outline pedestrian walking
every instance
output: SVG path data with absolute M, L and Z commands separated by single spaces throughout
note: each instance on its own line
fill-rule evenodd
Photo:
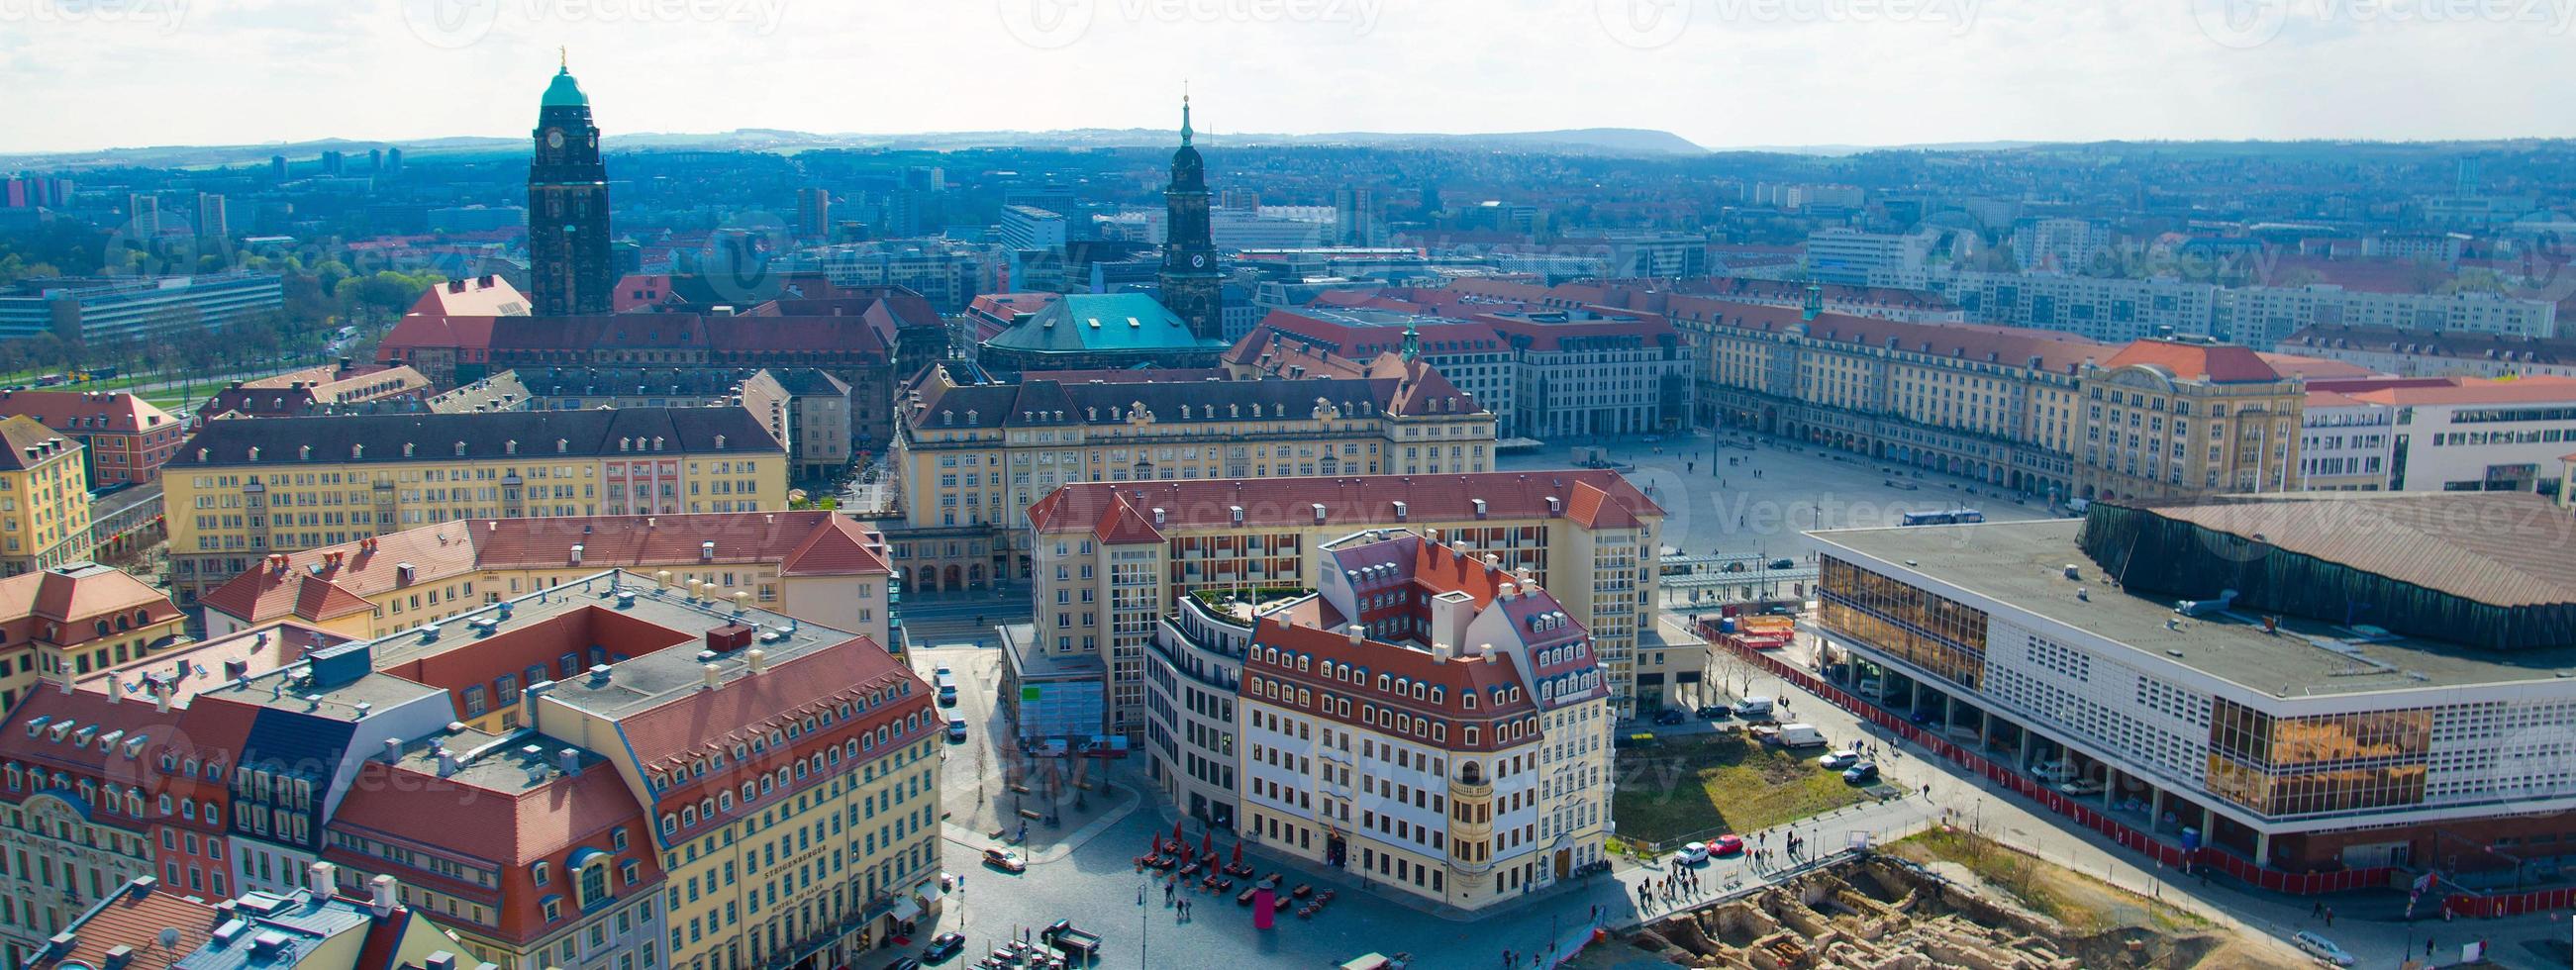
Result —
M 2324 909 L 2324 919 L 2326 927 L 2331 928 L 2333 924 L 2334 916 L 2334 912 L 2333 908 L 2329 906 Z
M 2321 918 L 2323 914 L 2323 905 L 2321 901 L 2312 902 L 2311 918 Z

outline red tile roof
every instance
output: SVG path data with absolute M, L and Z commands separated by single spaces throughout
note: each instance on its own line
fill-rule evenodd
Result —
M 407 870 L 403 879 L 466 894 L 497 905 L 497 935 L 519 942 L 562 930 L 544 919 L 541 902 L 547 896 L 572 897 L 570 858 L 594 850 L 614 855 L 613 867 L 633 860 L 638 866 L 638 887 L 630 888 L 612 872 L 610 883 L 621 896 L 650 889 L 663 877 L 646 816 L 617 771 L 608 762 L 597 762 L 538 786 L 487 786 L 466 781 L 472 772 L 448 778 L 371 758 L 362 765 L 328 825 L 366 837 L 396 840 L 498 864 L 502 882 L 497 893 L 435 878 L 430 870 Z M 537 861 L 551 862 L 549 885 L 536 886 L 530 868 Z M 628 832 L 628 849 L 614 850 L 610 830 L 623 826 Z M 369 858 L 365 865 L 379 869 L 386 863 Z
M 111 635 L 133 628 L 146 627 L 180 618 L 180 612 L 163 593 L 129 574 L 111 567 L 89 565 L 67 570 L 48 570 L 0 579 L 0 635 L 13 644 L 36 638 L 66 646 L 85 643 L 100 636 L 94 625 L 103 619 L 110 623 Z M 38 629 L 38 624 L 58 625 L 59 629 L 49 635 Z
M 178 417 L 130 393 L 66 391 L 0 390 L 0 416 L 23 415 L 33 418 L 58 431 L 82 432 L 96 430 L 135 432 L 160 428 L 177 428 Z
M 2148 339 L 2131 342 L 2100 365 L 2107 371 L 2136 365 L 2157 368 L 2178 379 L 2222 383 L 2241 383 L 2279 381 L 2283 376 L 2250 348 L 2237 345 L 2196 343 Z
M 2452 378 L 2441 384 L 2429 386 L 2413 384 L 2349 392 L 2351 396 L 2364 401 L 2399 406 L 2576 402 L 2576 378 L 2549 376 L 2490 379 Z
M 1493 729 L 1484 730 L 1477 745 L 1466 745 L 1461 726 L 1528 717 L 1536 711 L 1509 654 L 1497 652 L 1439 661 L 1430 652 L 1370 639 L 1354 644 L 1347 633 L 1295 624 L 1272 615 L 1257 620 L 1252 641 L 1258 656 L 1268 647 L 1281 651 L 1286 662 L 1250 661 L 1241 670 L 1243 696 L 1263 703 L 1300 709 L 1310 715 L 1376 732 L 1391 731 L 1363 714 L 1371 707 L 1449 724 L 1440 746 L 1454 750 L 1490 750 L 1509 747 Z M 1315 702 L 1329 696 L 1351 701 L 1350 714 L 1328 713 L 1322 704 L 1261 696 L 1254 683 L 1261 678 L 1308 687 Z M 1440 702 L 1375 687 L 1379 674 L 1442 688 Z M 1339 680 L 1324 669 L 1327 664 L 1348 664 L 1359 676 L 1352 681 Z M 1533 719 L 1530 733 L 1514 744 L 1535 742 L 1539 736 Z M 1470 691 L 1479 695 L 1478 705 L 1470 711 L 1463 700 Z M 1424 743 L 1434 743 L 1427 726 L 1415 734 Z M 1298 670 L 1294 657 L 1306 658 L 1308 670 Z
M 464 279 L 450 280 L 430 286 L 406 313 L 412 314 L 451 315 L 525 315 L 531 312 L 528 299 L 506 280 L 495 274 Z
M 2339 361 L 2281 353 L 2258 352 L 2257 356 L 2282 375 L 2306 378 L 2312 383 L 2322 380 L 2359 379 L 2377 376 L 2377 372 L 2367 367 Z
M 24 964 L 32 968 L 75 967 L 90 968 L 115 966 L 106 953 L 118 947 L 130 947 L 134 957 L 126 966 L 136 970 L 155 965 L 169 966 L 209 941 L 217 910 L 211 903 L 185 896 L 175 885 L 154 885 L 148 892 L 131 882 L 116 888 L 113 895 L 63 931 L 74 940 L 72 947 L 58 952 L 47 949 Z M 165 950 L 161 937 L 165 930 L 176 933 L 175 943 Z
M 1571 518 L 1572 500 L 1585 485 L 1603 494 L 1592 521 L 1609 524 L 1663 514 L 1663 510 L 1617 472 L 1604 470 L 1559 470 L 1455 475 L 1273 478 L 1254 480 L 1194 480 L 1129 483 L 1090 482 L 1064 485 L 1030 506 L 1027 517 L 1038 533 L 1099 532 L 1105 523 L 1121 516 L 1137 516 L 1138 524 L 1114 533 L 1153 542 L 1162 532 L 1232 527 L 1233 508 L 1242 508 L 1245 528 L 1312 525 L 1314 505 L 1324 505 L 1327 522 L 1354 528 L 1477 519 L 1475 500 L 1486 501 L 1486 519 L 1519 519 L 1548 517 L 1548 498 L 1557 498 L 1561 514 Z M 1150 511 L 1158 508 L 1164 511 L 1164 526 L 1150 527 Z M 1404 501 L 1407 516 L 1397 519 L 1393 504 Z
M 366 599 L 402 585 L 398 566 L 414 566 L 413 585 L 483 570 L 570 567 L 572 545 L 583 546 L 583 567 L 642 569 L 672 565 L 777 563 L 785 576 L 890 574 L 882 539 L 857 521 L 825 510 L 785 512 L 488 519 L 441 523 L 363 540 L 273 557 L 200 597 L 204 607 L 256 624 L 290 616 L 316 622 L 370 608 Z M 703 542 L 717 543 L 713 560 L 702 559 Z
M 903 703 L 881 706 L 879 713 L 899 714 L 929 705 L 928 692 L 908 666 L 894 659 L 870 638 L 861 636 L 772 663 L 767 671 L 727 681 L 717 688 L 693 690 L 618 720 L 618 728 L 636 762 L 649 767 L 668 759 L 677 762 L 703 753 L 708 747 L 766 731 L 768 725 L 799 719 L 816 709 L 909 680 L 919 704 Z

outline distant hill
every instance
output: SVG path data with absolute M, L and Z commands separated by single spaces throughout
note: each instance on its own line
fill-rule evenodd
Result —
M 680 149 L 784 152 L 836 148 L 874 148 L 939 151 L 1002 147 L 1077 149 L 1159 147 L 1174 143 L 1175 133 L 1161 129 L 1077 129 L 1037 132 L 1001 131 L 885 134 L 855 133 L 828 134 L 769 129 L 743 129 L 726 133 L 632 133 L 607 136 L 608 149 Z M 1510 133 L 1466 134 L 1346 132 L 1317 134 L 1203 133 L 1200 140 L 1212 146 L 1324 146 L 1538 152 L 1627 157 L 1706 156 L 1708 150 L 1666 131 L 1604 128 Z M 526 141 L 512 138 L 446 137 L 382 142 L 335 139 L 259 145 L 130 147 L 66 153 L 0 154 L 0 169 L 179 168 L 260 164 L 279 154 L 301 162 L 330 149 L 361 155 L 371 148 L 400 146 L 409 158 L 526 152 Z

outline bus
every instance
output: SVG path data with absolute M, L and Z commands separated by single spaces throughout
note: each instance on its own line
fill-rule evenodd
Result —
M 1948 510 L 1906 513 L 1902 518 L 1901 524 L 1907 526 L 1944 524 L 1980 523 L 1986 521 L 1983 513 L 1978 510 L 1961 508 Z

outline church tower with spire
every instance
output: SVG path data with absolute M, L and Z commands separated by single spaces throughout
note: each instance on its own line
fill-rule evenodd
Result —
M 529 253 L 531 266 L 533 312 L 540 316 L 603 314 L 612 312 L 609 205 L 607 182 L 600 154 L 600 137 L 586 98 L 564 64 L 543 95 L 536 129 L 528 182 Z
M 1192 144 L 1189 99 L 1185 93 L 1182 106 L 1181 145 L 1173 157 L 1170 183 L 1166 186 L 1167 220 L 1163 262 L 1159 275 L 1162 302 L 1187 324 L 1192 334 L 1203 341 L 1223 341 L 1222 276 L 1210 228 L 1209 196 L 1202 159 Z

